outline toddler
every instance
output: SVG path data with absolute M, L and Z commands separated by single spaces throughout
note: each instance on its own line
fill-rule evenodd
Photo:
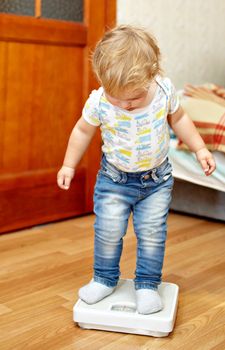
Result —
M 160 67 L 160 51 L 154 38 L 145 29 L 123 25 L 117 27 L 106 33 L 98 43 L 93 54 L 93 68 L 101 86 L 98 90 L 92 91 L 84 107 L 82 115 L 72 131 L 69 141 L 63 165 L 57 176 L 57 181 L 60 188 L 67 190 L 75 173 L 75 169 L 88 146 L 97 128 L 100 127 L 103 142 L 101 167 L 98 173 L 94 193 L 95 231 L 94 254 L 94 278 L 79 290 L 79 297 L 88 304 L 96 303 L 112 293 L 116 287 L 120 274 L 119 264 L 123 246 L 123 237 L 126 233 L 129 216 L 133 213 L 133 225 L 137 240 L 136 272 L 134 280 L 138 313 L 147 314 L 156 312 L 164 308 L 157 288 L 161 280 L 167 230 L 167 218 L 173 184 L 170 164 L 167 157 L 169 145 L 169 136 L 168 125 L 170 125 L 178 137 L 194 152 L 206 175 L 210 175 L 215 170 L 215 161 L 189 118 L 181 109 L 174 87 L 169 79 L 162 75 Z

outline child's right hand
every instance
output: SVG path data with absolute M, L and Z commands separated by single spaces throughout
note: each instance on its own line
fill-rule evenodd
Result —
M 66 166 L 62 166 L 62 167 L 59 171 L 57 175 L 57 183 L 60 188 L 66 190 L 68 190 L 70 186 L 72 180 L 75 174 L 75 169 Z

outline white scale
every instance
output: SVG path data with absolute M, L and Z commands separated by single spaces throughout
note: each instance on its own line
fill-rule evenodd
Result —
M 95 304 L 91 305 L 87 304 L 80 299 L 76 303 L 73 308 L 73 319 L 81 328 L 102 330 L 127 333 L 138 334 L 159 337 L 166 337 L 173 329 L 175 321 L 178 302 L 178 293 L 179 289 L 177 285 L 172 283 L 163 282 L 159 285 L 158 290 L 163 302 L 164 308 L 159 312 L 147 315 L 139 314 L 136 309 L 135 296 L 135 292 L 133 280 L 127 279 L 121 279 L 118 284 L 114 292 L 109 296 Z

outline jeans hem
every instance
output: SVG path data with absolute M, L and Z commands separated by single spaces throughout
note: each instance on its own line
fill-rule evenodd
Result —
M 147 282 L 137 282 L 139 283 L 135 283 L 135 290 L 143 289 L 147 289 L 156 290 L 158 289 L 158 284 L 155 284 Z
M 115 287 L 117 284 L 117 282 L 111 282 L 107 280 L 104 278 L 98 276 L 94 276 L 94 281 L 102 284 L 108 287 Z

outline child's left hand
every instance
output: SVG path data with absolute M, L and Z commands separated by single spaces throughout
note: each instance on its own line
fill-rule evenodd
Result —
M 216 168 L 216 164 L 212 154 L 213 153 L 209 152 L 207 148 L 203 148 L 196 152 L 197 161 L 198 160 L 202 167 L 206 175 L 207 176 L 211 175 Z

